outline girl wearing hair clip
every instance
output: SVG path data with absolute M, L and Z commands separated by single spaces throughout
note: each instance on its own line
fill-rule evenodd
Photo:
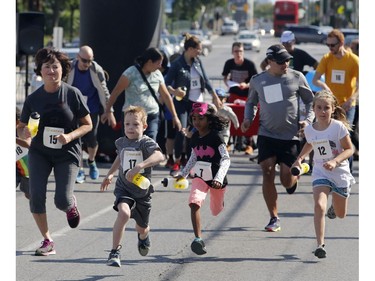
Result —
M 179 178 L 186 178 L 190 171 L 193 178 L 189 198 L 189 205 L 191 209 L 191 217 L 195 238 L 191 245 L 192 251 L 198 255 L 202 255 L 207 253 L 206 247 L 202 237 L 200 209 L 209 191 L 210 193 L 210 207 L 212 215 L 216 216 L 224 209 L 224 195 L 228 181 L 226 175 L 230 164 L 230 160 L 223 137 L 219 132 L 226 126 L 228 121 L 216 114 L 216 110 L 210 105 L 206 103 L 193 103 L 190 115 L 190 120 L 196 130 L 192 136 L 191 141 L 191 155 L 185 167 L 176 177 Z

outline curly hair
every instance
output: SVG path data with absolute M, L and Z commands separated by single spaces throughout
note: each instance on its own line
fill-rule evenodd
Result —
M 68 55 L 52 47 L 47 47 L 39 50 L 35 56 L 35 63 L 36 67 L 35 67 L 34 71 L 37 75 L 41 76 L 41 69 L 43 64 L 48 62 L 53 63 L 56 59 L 60 62 L 62 69 L 62 81 L 66 78 L 69 73 L 71 69 L 71 63 L 69 58 Z
M 206 113 L 203 115 L 206 116 L 209 124 L 209 129 L 213 129 L 219 131 L 221 131 L 226 128 L 229 124 L 229 120 L 228 120 L 221 116 L 217 115 L 217 111 L 215 107 L 210 104 L 208 104 L 208 108 Z M 193 124 L 192 119 L 192 113 L 190 113 L 189 120 L 190 123 Z M 204 103 L 199 103 L 202 104 Z

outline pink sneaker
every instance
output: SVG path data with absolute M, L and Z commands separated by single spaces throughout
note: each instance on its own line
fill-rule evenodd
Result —
M 77 202 L 75 197 L 73 194 L 74 204 L 72 208 L 71 208 L 66 212 L 67 216 L 68 223 L 71 228 L 75 228 L 79 225 L 80 219 L 80 214 L 77 207 Z
M 54 243 L 54 242 L 47 239 L 46 239 L 42 242 L 42 246 L 35 251 L 35 255 L 38 256 L 45 256 L 52 255 L 56 254 Z

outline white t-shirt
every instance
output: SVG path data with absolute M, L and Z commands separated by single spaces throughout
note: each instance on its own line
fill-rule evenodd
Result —
M 322 165 L 326 162 L 333 159 L 343 151 L 340 140 L 350 133 L 342 122 L 334 119 L 332 119 L 331 123 L 327 129 L 321 131 L 314 129 L 312 125 L 307 126 L 304 131 L 307 142 L 313 145 L 314 151 L 314 166 L 312 174 L 312 180 L 323 179 L 327 179 L 333 182 L 338 187 L 349 187 L 350 185 L 355 183 L 355 178 L 351 175 L 348 160 L 344 160 L 341 164 L 331 171 L 325 169 Z

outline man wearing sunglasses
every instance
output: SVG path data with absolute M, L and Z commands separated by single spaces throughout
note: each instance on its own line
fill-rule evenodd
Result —
M 99 171 L 96 165 L 95 158 L 98 148 L 97 135 L 100 118 L 104 111 L 108 98 L 109 100 L 110 93 L 107 87 L 105 74 L 103 69 L 99 64 L 94 61 L 94 54 L 92 48 L 88 46 L 82 46 L 76 58 L 72 63 L 72 68 L 67 79 L 67 83 L 76 87 L 81 91 L 86 101 L 90 111 L 90 115 L 93 123 L 93 129 L 82 138 L 82 140 L 87 147 L 89 172 L 90 178 L 96 180 L 99 176 Z M 83 183 L 85 180 L 85 173 L 83 167 L 83 159 L 81 159 L 80 168 L 76 180 L 77 183 Z M 112 108 L 112 116 L 109 120 L 115 120 Z M 116 122 L 109 122 L 110 126 Z
M 305 51 L 301 49 L 295 47 L 295 34 L 291 31 L 287 30 L 282 33 L 280 38 L 280 42 L 284 45 L 289 54 L 293 56 L 289 64 L 289 68 L 305 73 L 308 71 L 304 71 L 305 66 L 316 69 L 318 64 L 317 60 Z M 260 66 L 262 70 L 266 69 L 268 64 L 266 58 L 261 62 Z
M 323 56 L 319 63 L 312 81 L 314 85 L 315 85 L 331 92 L 337 99 L 339 104 L 346 112 L 346 118 L 350 125 L 353 125 L 356 111 L 356 104 L 359 93 L 359 57 L 344 48 L 345 40 L 343 33 L 337 29 L 333 29 L 328 35 L 326 44 L 329 49 L 329 52 Z M 349 157 L 349 161 L 351 171 L 353 157 Z M 325 82 L 321 81 L 320 78 L 324 73 L 325 77 Z
M 259 102 L 260 117 L 257 143 L 258 147 L 258 163 L 261 167 L 263 176 L 262 189 L 264 198 L 271 218 L 268 224 L 265 228 L 266 231 L 274 232 L 281 230 L 280 221 L 278 215 L 277 196 L 277 192 L 275 184 L 275 167 L 278 163 L 280 167 L 280 182 L 285 187 L 288 194 L 294 193 L 297 187 L 298 181 L 298 177 L 291 175 L 290 168 L 298 155 L 300 142 L 299 133 L 305 126 L 313 121 L 314 115 L 312 108 L 313 94 L 304 75 L 300 72 L 289 68 L 289 62 L 292 57 L 281 43 L 269 47 L 266 52 L 267 62 L 269 66 L 268 70 L 253 76 L 250 82 L 249 95 L 246 104 L 244 118 L 241 128 L 244 133 L 248 130 L 255 115 L 256 108 Z M 303 121 L 299 121 L 299 101 L 301 99 L 306 109 L 306 116 Z
M 351 52 L 346 50 L 344 46 L 344 36 L 342 32 L 334 28 L 328 35 L 326 44 L 329 49 L 329 52 L 323 56 L 316 70 L 313 80 L 314 85 L 330 91 L 338 100 L 339 105 L 346 111 L 347 119 L 350 124 L 353 124 L 355 113 L 355 106 L 358 95 L 359 79 L 359 60 L 358 56 Z M 325 73 L 325 82 L 320 81 L 320 77 Z

